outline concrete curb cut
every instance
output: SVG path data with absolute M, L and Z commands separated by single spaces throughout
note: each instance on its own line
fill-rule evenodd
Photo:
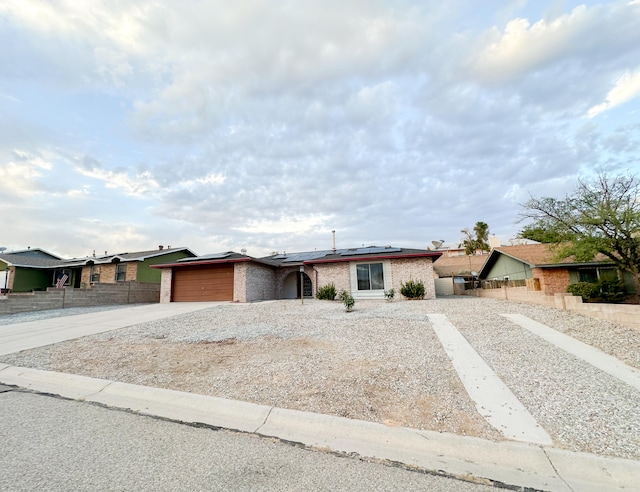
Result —
M 596 491 L 633 490 L 640 481 L 640 461 L 605 457 L 510 441 L 496 442 L 470 437 L 398 427 L 389 427 L 381 424 L 313 413 L 290 410 L 176 391 L 115 382 L 107 380 L 0 364 L 0 383 L 76 400 L 96 403 L 118 409 L 124 409 L 180 422 L 198 424 L 257 434 L 297 443 L 313 448 L 348 454 L 356 453 L 364 458 L 396 462 L 430 472 L 480 483 L 499 483 L 514 488 L 561 491 Z

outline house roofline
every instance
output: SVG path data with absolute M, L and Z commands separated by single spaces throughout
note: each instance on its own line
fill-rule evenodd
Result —
M 535 264 L 528 260 L 514 255 L 499 248 L 494 248 L 490 253 L 478 273 L 478 277 L 482 278 L 486 275 L 485 270 L 490 269 L 495 263 L 500 255 L 503 255 L 526 265 L 531 269 L 538 268 L 546 269 L 547 268 L 574 268 L 604 266 L 615 266 L 615 262 L 604 260 L 606 261 L 570 262 L 546 263 Z
M 254 261 L 254 258 L 248 257 L 243 258 L 222 259 L 212 260 L 199 260 L 199 261 L 194 258 L 194 261 L 184 261 L 177 263 L 158 264 L 154 265 L 149 265 L 150 268 L 155 268 L 157 269 L 182 267 L 198 265 L 220 264 L 227 263 L 232 263 L 247 262 Z
M 321 259 L 298 262 L 291 262 L 292 266 L 296 264 L 300 264 L 309 265 L 321 263 L 332 263 L 356 261 L 366 261 L 388 259 L 401 259 L 426 257 L 433 258 L 439 258 L 444 252 L 429 252 L 427 253 L 413 253 L 393 255 L 354 255 L 342 258 Z

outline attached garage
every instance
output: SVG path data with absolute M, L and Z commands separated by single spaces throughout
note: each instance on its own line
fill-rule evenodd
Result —
M 220 264 L 218 265 L 211 265 L 193 266 L 178 268 L 174 268 L 172 279 L 172 301 L 177 302 L 229 301 L 233 301 L 234 285 L 234 264 Z

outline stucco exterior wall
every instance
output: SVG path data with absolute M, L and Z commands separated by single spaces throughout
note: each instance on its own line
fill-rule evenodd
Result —
M 396 259 L 391 261 L 392 285 L 399 297 L 402 284 L 409 280 L 422 281 L 425 287 L 425 295 L 424 299 L 435 299 L 436 295 L 434 278 L 433 263 L 431 258 L 410 258 L 406 259 Z
M 160 303 L 171 303 L 172 276 L 172 272 L 173 272 L 171 268 L 164 268 L 161 270 L 160 293 Z

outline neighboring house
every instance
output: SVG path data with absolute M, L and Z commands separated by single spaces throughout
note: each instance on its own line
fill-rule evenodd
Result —
M 453 277 L 476 277 L 487 258 L 488 254 L 476 255 L 452 256 L 447 256 L 446 254 L 435 260 L 433 267 L 438 278 Z
M 427 300 L 435 297 L 433 261 L 443 253 L 413 248 L 373 247 L 278 254 L 260 258 L 229 252 L 184 259 L 172 263 L 155 265 L 151 268 L 162 269 L 161 302 L 202 301 L 227 301 L 248 302 L 257 300 L 301 298 L 301 292 L 306 297 L 314 297 L 319 287 L 333 283 L 338 291 L 347 290 L 357 299 L 383 299 L 385 290 L 393 288 L 399 293 L 401 284 L 411 279 L 424 281 Z
M 582 281 L 594 282 L 600 278 L 613 279 L 618 278 L 618 269 L 605 255 L 598 255 L 592 262 L 577 262 L 571 257 L 557 261 L 553 250 L 548 244 L 529 244 L 527 245 L 503 246 L 492 250 L 479 272 L 480 280 L 521 280 L 534 279 L 535 284 L 539 284 L 540 289 L 547 294 L 564 293 L 569 284 Z M 623 272 L 623 280 L 629 293 L 635 292 L 632 276 L 627 272 Z
M 187 248 L 167 248 L 159 247 L 159 249 L 147 251 L 69 259 L 64 259 L 40 249 L 32 249 L 0 254 L 0 270 L 8 270 L 8 289 L 13 292 L 26 292 L 41 290 L 55 286 L 61 278 L 61 285 L 79 288 L 101 283 L 114 283 L 128 281 L 135 281 L 143 283 L 160 283 L 160 271 L 149 268 L 154 264 L 175 261 L 187 257 L 196 257 L 195 253 Z
M 435 261 L 433 267 L 435 274 L 436 293 L 438 296 L 460 294 L 467 288 L 475 286 L 479 271 L 487 258 L 488 253 L 478 255 L 444 255 Z
M 29 292 L 33 290 L 45 290 L 47 287 L 55 285 L 54 273 L 51 269 L 62 262 L 62 258 L 39 248 L 30 249 L 15 251 L 8 253 L 0 253 L 0 270 L 5 271 L 4 281 L 1 289 L 16 292 Z

